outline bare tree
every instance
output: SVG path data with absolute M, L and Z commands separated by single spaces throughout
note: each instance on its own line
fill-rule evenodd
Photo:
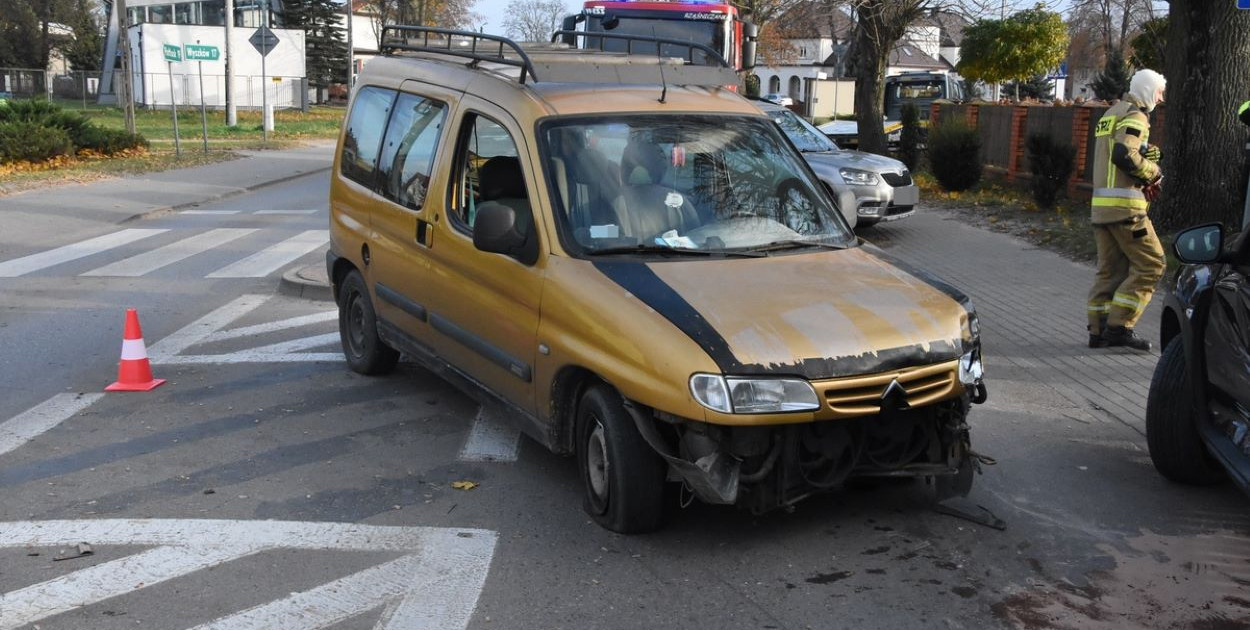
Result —
M 506 8 L 507 17 L 503 23 L 506 34 L 510 37 L 524 41 L 547 41 L 553 32 L 558 29 L 567 10 L 563 2 L 559 0 L 511 0 Z
M 368 0 L 365 4 L 365 9 L 372 17 L 373 31 L 380 49 L 383 26 L 392 25 L 415 25 L 474 30 L 484 21 L 484 17 L 472 11 L 477 0 Z
M 857 81 L 854 99 L 857 113 L 859 148 L 867 152 L 886 154 L 887 140 L 882 123 L 883 118 L 884 80 L 889 54 L 911 25 L 925 15 L 940 9 L 935 0 L 851 0 L 856 26 L 851 46 L 850 63 L 851 73 Z

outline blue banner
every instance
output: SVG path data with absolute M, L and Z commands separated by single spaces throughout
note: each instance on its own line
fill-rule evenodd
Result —
M 1250 0 L 1237 0 L 1237 5 L 1238 9 L 1250 10 Z

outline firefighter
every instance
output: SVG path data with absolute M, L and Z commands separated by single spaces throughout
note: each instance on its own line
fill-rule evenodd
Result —
M 1088 301 L 1089 347 L 1094 348 L 1123 346 L 1142 351 L 1150 351 L 1151 343 L 1137 334 L 1133 328 L 1149 302 L 1165 267 L 1164 252 L 1146 211 L 1159 192 L 1162 174 L 1158 165 L 1159 149 L 1148 144 L 1150 125 L 1148 115 L 1163 98 L 1167 80 L 1155 71 L 1145 69 L 1133 74 L 1128 92 L 1099 119 L 1095 131 L 1093 194 L 1091 205 L 1091 221 L 1097 246 L 1098 268 Z

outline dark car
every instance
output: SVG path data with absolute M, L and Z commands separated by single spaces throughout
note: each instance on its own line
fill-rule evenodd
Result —
M 1216 223 L 1187 229 L 1178 234 L 1173 247 L 1178 259 L 1187 264 L 1179 270 L 1174 289 L 1166 297 L 1161 334 L 1164 350 L 1155 371 L 1148 395 L 1146 422 L 1149 451 L 1156 469 L 1170 480 L 1192 484 L 1217 483 L 1227 475 L 1250 495 L 1250 280 L 1250 232 L 1243 232 L 1232 246 L 1225 250 L 1223 226 Z

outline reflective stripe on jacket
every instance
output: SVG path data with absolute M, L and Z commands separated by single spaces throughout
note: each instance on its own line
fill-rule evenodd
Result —
M 1142 156 L 1140 150 L 1148 141 L 1150 129 L 1149 120 L 1141 105 L 1128 94 L 1120 102 L 1107 110 L 1095 127 L 1094 169 L 1093 178 L 1094 189 L 1091 204 L 1091 222 L 1095 224 L 1117 223 L 1147 212 L 1148 204 L 1141 188 L 1146 183 L 1155 180 L 1159 174 L 1158 165 Z

